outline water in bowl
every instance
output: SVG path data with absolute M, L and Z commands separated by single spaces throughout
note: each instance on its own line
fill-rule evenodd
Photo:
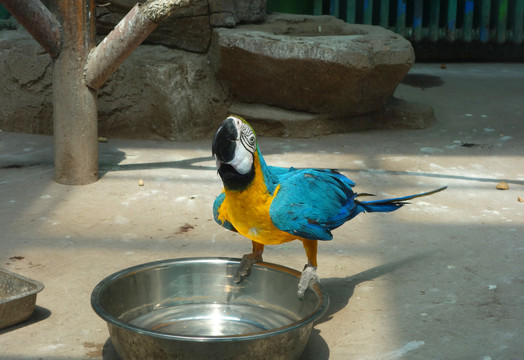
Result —
M 180 336 L 227 336 L 242 335 L 266 331 L 286 326 L 300 319 L 297 316 L 281 309 L 263 307 L 253 304 L 226 304 L 214 303 L 208 304 L 194 303 L 167 307 L 154 310 L 136 317 L 129 321 L 133 325 L 153 331 Z

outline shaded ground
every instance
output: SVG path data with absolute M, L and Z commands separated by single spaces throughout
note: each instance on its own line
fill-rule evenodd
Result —
M 417 64 L 396 92 L 397 97 L 429 104 L 435 108 L 438 123 L 428 130 L 396 130 L 361 132 L 310 139 L 260 138 L 260 146 L 269 164 L 339 168 L 358 184 L 356 190 L 383 196 L 409 194 L 448 184 L 449 190 L 418 201 L 392 214 L 363 214 L 334 232 L 335 240 L 319 245 L 319 274 L 332 299 L 328 314 L 315 326 L 303 359 L 520 359 L 523 353 L 524 313 L 524 204 L 517 199 L 524 196 L 524 136 L 522 95 L 524 91 L 524 64 L 448 64 L 445 70 L 438 64 Z M 99 146 L 103 177 L 95 184 L 78 188 L 53 183 L 52 138 L 3 132 L 0 141 L 0 266 L 43 282 L 46 287 L 38 296 L 36 313 L 28 322 L 0 331 L 0 359 L 118 359 L 108 339 L 107 327 L 90 308 L 90 292 L 103 277 L 123 268 L 160 259 L 196 256 L 238 256 L 250 250 L 250 243 L 238 235 L 223 230 L 212 221 L 211 204 L 222 187 L 210 155 L 210 141 L 185 142 L 113 140 Z M 306 258 L 299 242 L 266 248 L 265 260 L 301 270 Z M 494 188 L 499 181 L 506 181 L 511 189 L 503 192 Z

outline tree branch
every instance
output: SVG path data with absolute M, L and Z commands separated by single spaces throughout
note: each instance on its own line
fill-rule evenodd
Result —
M 179 9 L 191 5 L 192 0 L 158 0 L 154 1 L 149 1 L 141 5 L 141 9 L 146 17 L 152 21 L 158 24 L 160 23 L 172 15 Z
M 100 88 L 125 60 L 147 37 L 158 25 L 162 21 L 166 19 L 179 9 L 191 4 L 192 0 L 151 0 L 143 4 L 136 4 L 120 22 L 115 27 L 97 47 L 93 49 L 88 58 L 85 70 L 85 78 L 87 86 L 95 90 Z
M 55 16 L 44 6 L 40 0 L 0 0 L 5 7 L 18 21 L 52 57 L 56 57 L 59 53 L 62 41 L 61 36 L 61 28 L 59 23 Z

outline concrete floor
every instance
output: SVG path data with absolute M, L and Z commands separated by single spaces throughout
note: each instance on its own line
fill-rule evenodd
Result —
M 447 191 L 420 199 L 392 214 L 362 214 L 334 232 L 334 241 L 319 244 L 319 274 L 332 299 L 327 315 L 316 324 L 302 359 L 522 359 L 524 355 L 524 204 L 517 200 L 524 197 L 524 64 L 448 64 L 445 70 L 438 64 L 416 64 L 396 93 L 397 97 L 434 106 L 438 122 L 427 130 L 383 130 L 327 136 L 313 139 L 263 138 L 258 141 L 268 163 L 281 166 L 338 168 L 356 182 L 358 192 L 370 192 L 383 196 L 410 194 L 448 185 Z M 102 278 L 125 267 L 161 259 L 200 256 L 238 257 L 251 249 L 248 240 L 222 229 L 212 221 L 211 204 L 222 187 L 210 155 L 211 140 L 187 142 L 116 140 L 100 144 L 101 179 L 95 184 L 79 187 L 64 186 L 53 182 L 52 137 L 1 132 L 0 137 L 0 266 L 44 283 L 46 288 L 38 295 L 36 312 L 29 321 L 0 331 L 0 359 L 117 359 L 104 322 L 90 309 L 90 293 Z M 300 269 L 306 261 L 300 242 L 294 242 L 266 248 L 264 260 Z M 500 181 L 506 181 L 511 189 L 504 191 L 495 188 Z

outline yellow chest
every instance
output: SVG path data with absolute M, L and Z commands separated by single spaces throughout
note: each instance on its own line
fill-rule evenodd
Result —
M 297 237 L 280 230 L 274 226 L 270 216 L 269 209 L 274 198 L 278 192 L 279 188 L 278 186 L 272 195 L 267 190 L 260 168 L 255 168 L 255 178 L 246 190 L 238 191 L 231 191 L 225 190 L 226 195 L 223 203 L 220 209 L 220 217 L 230 222 L 239 233 L 256 242 L 266 245 L 273 245 L 282 243 L 297 239 Z

